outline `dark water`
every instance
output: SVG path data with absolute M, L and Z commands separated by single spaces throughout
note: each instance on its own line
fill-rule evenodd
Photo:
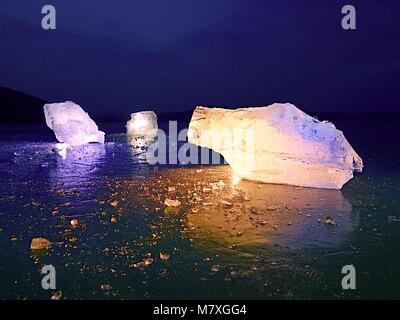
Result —
M 54 144 L 44 128 L 1 127 L 0 135 L 0 299 L 49 299 L 55 291 L 62 290 L 62 299 L 172 299 L 176 298 L 305 299 L 400 298 L 400 158 L 398 122 L 345 122 L 336 123 L 364 160 L 365 169 L 339 191 L 260 184 L 243 180 L 234 186 L 229 166 L 148 166 L 141 153 L 132 149 L 122 134 L 108 135 L 106 145 L 89 145 L 73 149 L 64 160 L 52 151 Z M 46 264 L 54 265 L 57 272 L 57 290 L 42 290 L 40 269 Z M 342 266 L 354 264 L 357 274 L 357 290 L 344 291 L 341 286 Z M 51 248 L 41 252 L 30 251 L 30 244 L 33 237 L 45 237 L 53 243 Z M 179 200 L 182 206 L 167 209 L 163 203 L 166 198 Z M 123 127 L 104 126 L 107 132 L 123 132 Z M 336 226 L 325 225 L 327 216 L 335 220 Z M 70 223 L 73 218 L 79 222 L 74 228 Z

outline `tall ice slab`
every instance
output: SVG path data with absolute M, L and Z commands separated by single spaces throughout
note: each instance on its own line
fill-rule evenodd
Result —
M 80 145 L 91 142 L 104 143 L 105 137 L 104 132 L 98 130 L 98 126 L 80 106 L 70 101 L 59 103 L 53 103 L 44 105 L 44 112 L 47 126 L 53 130 L 58 141 L 72 146 L 76 145 Z
M 325 121 L 320 121 L 308 115 L 290 103 L 282 104 L 276 103 L 266 107 L 239 108 L 234 110 L 218 108 L 196 107 L 189 125 L 188 138 L 190 143 L 209 148 L 222 154 L 231 167 L 236 177 L 268 183 L 283 184 L 298 186 L 331 189 L 341 189 L 343 185 L 353 177 L 353 171 L 362 171 L 363 165 L 362 160 L 346 139 L 341 131 L 337 130 L 332 123 Z

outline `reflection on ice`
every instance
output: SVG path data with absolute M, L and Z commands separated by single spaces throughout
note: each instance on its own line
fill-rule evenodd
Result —
M 66 150 L 64 159 L 54 152 L 55 144 L 46 142 L 6 141 L 0 143 L 0 214 L 1 222 L 0 243 L 4 284 L 1 297 L 7 299 L 50 299 L 51 293 L 37 289 L 41 265 L 50 264 L 58 265 L 67 280 L 62 286 L 63 294 L 70 299 L 136 298 L 140 299 L 185 298 L 189 291 L 192 298 L 233 298 L 278 299 L 347 298 L 349 293 L 339 290 L 342 266 L 351 263 L 372 271 L 365 277 L 377 289 L 383 283 L 394 284 L 375 293 L 356 290 L 357 298 L 395 297 L 398 292 L 396 268 L 386 267 L 396 261 L 395 240 L 398 235 L 398 170 L 383 171 L 380 165 L 367 176 L 360 176 L 347 186 L 343 193 L 336 191 L 261 184 L 233 178 L 231 167 L 222 165 L 204 166 L 152 166 L 138 161 L 142 145 L 134 149 L 126 142 L 126 134 L 108 135 L 106 145 L 90 144 Z M 34 257 L 29 249 L 33 237 L 43 237 L 55 244 L 44 256 Z M 166 207 L 167 199 L 180 202 L 180 207 Z M 21 274 L 38 275 L 15 283 Z M 337 226 L 324 224 L 327 217 L 333 218 Z M 141 263 L 151 260 L 152 264 L 141 267 Z M 104 291 L 102 284 L 113 288 Z M 70 224 L 76 218 L 79 224 Z M 171 255 L 164 261 L 165 254 Z
M 231 167 L 224 165 L 202 166 L 152 166 L 140 163 L 126 140 L 126 135 L 109 136 L 106 145 L 90 144 L 67 150 L 64 159 L 53 152 L 55 144 L 43 143 L 2 143 L 0 157 L 3 180 L 0 186 L 2 223 L 0 237 L 3 257 L 18 257 L 23 272 L 35 274 L 38 265 L 54 263 L 65 267 L 62 272 L 70 280 L 63 288 L 70 298 L 104 298 L 105 294 L 100 285 L 105 283 L 115 288 L 115 298 L 156 298 L 172 295 L 177 298 L 185 297 L 190 289 L 192 298 L 201 298 L 213 291 L 215 298 L 245 297 L 264 298 L 292 298 L 336 297 L 341 267 L 349 262 L 358 265 L 371 262 L 370 256 L 384 258 L 389 252 L 395 235 L 396 221 L 387 222 L 379 211 L 389 198 L 384 196 L 385 189 L 397 187 L 397 178 L 375 185 L 376 181 L 355 180 L 355 189 L 351 184 L 344 194 L 349 196 L 350 202 L 338 191 L 263 184 L 233 178 Z M 10 279 L 11 291 L 3 292 L 4 297 L 50 298 L 47 292 L 37 292 L 37 282 L 34 278 L 15 287 L 12 280 L 16 275 L 13 260 L 5 259 L 6 279 Z M 28 245 L 33 237 L 45 237 L 54 244 L 44 257 L 32 257 Z M 334 220 L 337 226 L 324 224 L 327 216 Z M 167 208 L 166 203 L 174 203 L 177 199 L 181 205 Z M 363 214 L 362 226 L 358 227 L 358 213 Z M 175 291 L 176 283 L 183 283 L 182 291 Z M 152 264 L 141 268 L 140 264 L 151 259 Z M 167 261 L 163 259 L 165 253 L 171 256 Z M 395 212 L 397 203 L 388 210 Z M 70 224 L 75 218 L 79 224 Z M 139 153 L 143 145 L 138 144 Z M 376 279 L 377 286 L 381 279 Z
M 127 137 L 129 143 L 132 147 L 132 156 L 136 159 L 137 159 L 139 163 L 146 163 L 147 161 L 147 151 L 150 145 L 154 143 L 154 138 L 138 137 L 131 137 Z
M 340 245 L 358 225 L 358 218 L 352 211 L 352 204 L 342 196 L 342 191 L 293 187 L 293 186 L 260 184 L 249 181 L 240 181 L 232 189 L 221 192 L 219 202 L 209 206 L 202 206 L 191 211 L 187 218 L 187 224 L 192 232 L 192 236 L 200 241 L 214 241 L 231 246 L 235 246 L 251 244 L 276 244 L 298 248 L 305 247 L 320 247 Z M 332 218 L 336 225 L 324 223 Z
M 59 143 L 54 146 L 53 151 L 57 153 L 61 158 L 65 160 L 67 156 L 68 146 L 68 145 L 63 143 Z
M 230 248 L 258 244 L 287 246 L 293 248 L 333 248 L 345 243 L 359 223 L 357 214 L 352 211 L 352 206 L 339 190 L 315 189 L 282 185 L 262 184 L 250 181 L 232 179 L 232 171 L 229 166 L 222 165 L 199 168 L 172 168 L 155 171 L 145 179 L 129 179 L 116 182 L 116 190 L 112 192 L 124 200 L 128 212 L 135 203 L 145 207 L 150 211 L 161 212 L 167 220 L 181 217 L 184 224 L 184 233 L 194 244 L 207 250 L 218 247 Z M 168 207 L 164 203 L 178 200 L 181 205 L 175 208 Z
M 56 166 L 49 171 L 50 180 L 55 180 L 58 182 L 62 181 L 72 183 L 77 183 L 88 178 L 96 169 L 99 162 L 106 154 L 106 149 L 104 144 L 86 144 L 67 148 L 64 144 L 57 144 L 53 149 L 61 156 L 56 158 Z

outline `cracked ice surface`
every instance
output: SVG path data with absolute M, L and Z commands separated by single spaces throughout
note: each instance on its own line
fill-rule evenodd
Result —
M 44 107 L 44 112 L 47 126 L 53 130 L 58 141 L 72 146 L 85 144 L 91 142 L 104 143 L 105 136 L 104 132 L 98 130 L 98 126 L 80 106 L 70 101 L 68 101 L 61 103 L 56 103 L 46 104 Z
M 348 142 L 341 131 L 337 130 L 332 123 L 325 121 L 320 121 L 308 115 L 293 105 L 276 103 L 266 107 L 230 109 L 197 107 L 194 112 L 189 127 L 188 138 L 190 143 L 209 148 L 222 154 L 233 170 L 236 177 L 268 183 L 285 184 L 297 186 L 333 189 L 341 189 L 343 185 L 353 177 L 353 171 L 362 171 L 363 165 L 362 160 Z

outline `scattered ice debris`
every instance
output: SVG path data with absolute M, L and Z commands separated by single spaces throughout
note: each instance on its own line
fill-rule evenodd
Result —
M 110 204 L 111 206 L 116 207 L 117 206 L 119 202 L 115 200 L 113 201 L 111 201 Z
M 225 183 L 221 180 L 218 182 L 210 183 L 210 185 L 213 191 L 221 189 L 225 187 Z
M 220 265 L 212 265 L 211 267 L 211 271 L 216 273 L 220 271 L 221 268 Z
M 56 292 L 51 296 L 51 300 L 60 300 L 62 296 L 62 291 L 58 291 Z
M 205 202 L 204 201 L 203 206 L 212 206 L 215 204 L 212 202 Z
M 336 223 L 334 219 L 328 216 L 328 217 L 325 218 L 325 224 L 328 226 L 336 226 Z
M 210 183 L 210 184 L 212 191 L 215 191 L 220 189 L 220 186 L 219 188 L 218 183 Z
M 40 206 L 40 203 L 37 201 L 36 200 L 32 200 L 31 203 L 33 206 Z
M 109 291 L 113 289 L 113 287 L 109 284 L 101 284 L 101 286 L 100 286 L 102 290 L 107 291 Z
M 62 103 L 53 103 L 44 105 L 44 112 L 47 126 L 53 130 L 58 141 L 72 146 L 80 145 L 92 142 L 104 143 L 105 136 L 104 132 L 98 130 L 98 126 L 80 106 L 70 101 L 67 101 Z
M 50 248 L 52 244 L 48 239 L 40 237 L 36 237 L 38 238 L 34 238 L 31 240 L 30 249 L 33 250 L 41 250 Z
M 162 252 L 161 251 L 159 255 L 161 260 L 169 260 L 170 258 L 170 254 Z
M 170 199 L 166 198 L 164 202 L 165 205 L 169 207 L 177 207 L 181 206 L 181 202 L 179 200 L 175 199 Z
M 134 264 L 132 265 L 136 268 L 143 268 L 150 265 L 154 262 L 154 259 L 150 257 L 147 258 L 140 262 Z
M 255 215 L 259 214 L 258 213 L 258 211 L 256 207 L 251 207 L 250 210 L 251 213 Z
M 221 200 L 220 202 L 225 208 L 229 208 L 234 206 L 234 204 L 232 202 L 224 200 Z
M 396 216 L 388 216 L 388 221 L 391 222 L 400 222 L 400 218 Z

